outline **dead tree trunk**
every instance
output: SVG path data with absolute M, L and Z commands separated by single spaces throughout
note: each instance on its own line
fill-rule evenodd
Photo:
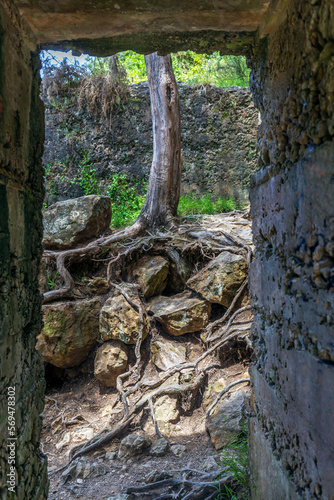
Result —
M 140 216 L 141 220 L 149 226 L 159 226 L 169 224 L 176 215 L 180 195 L 181 177 L 181 135 L 180 116 L 179 97 L 170 54 L 164 57 L 155 53 L 145 56 L 150 93 L 153 130 L 153 159 L 150 172 L 149 183 L 145 202 Z

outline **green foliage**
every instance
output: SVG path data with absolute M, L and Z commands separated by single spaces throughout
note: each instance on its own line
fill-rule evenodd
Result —
M 225 87 L 234 86 L 243 86 L 245 87 L 249 85 L 249 75 L 250 71 L 247 67 L 245 57 L 239 56 L 220 56 L 219 52 L 215 52 L 211 55 L 199 54 L 189 51 L 172 54 L 172 58 L 174 73 L 177 81 L 182 81 L 189 84 L 208 84 Z M 122 66 L 126 71 L 129 79 L 132 83 L 136 83 L 147 80 L 146 68 L 144 56 L 131 51 L 127 51 L 118 54 L 119 60 Z M 108 68 L 108 59 L 89 57 L 87 65 L 89 70 L 93 75 L 100 74 L 107 74 Z
M 131 83 L 138 83 L 142 81 L 147 81 L 147 76 L 146 67 L 144 55 L 138 54 L 132 51 L 124 51 L 126 52 L 119 53 L 119 57 L 120 61 L 127 72 L 128 77 Z
M 242 429 L 241 431 L 232 442 L 224 447 L 220 458 L 221 460 L 219 465 L 224 469 L 223 473 L 224 475 L 229 474 L 231 479 L 230 482 L 230 487 L 223 483 L 219 483 L 217 500 L 247 500 L 250 486 L 250 479 L 247 465 L 248 457 L 248 424 L 245 420 L 242 425 Z
M 84 157 L 79 166 L 80 170 L 80 174 L 79 185 L 83 189 L 84 195 L 90 195 L 94 194 L 98 195 L 100 194 L 98 182 L 96 178 L 96 169 L 92 168 L 92 164 L 89 159 L 88 155 L 84 152 Z
M 47 281 L 47 285 L 49 290 L 55 289 L 57 287 L 56 282 L 56 281 L 59 276 L 59 274 L 57 270 L 55 274 L 54 274 L 47 270 L 47 278 L 46 276 Z
M 107 190 L 108 194 L 111 199 L 112 217 L 111 226 L 115 228 L 120 228 L 129 225 L 139 216 L 145 200 L 145 195 L 138 194 L 143 191 L 143 184 L 138 183 L 135 187 L 129 186 L 126 174 L 114 174 L 111 179 Z
M 132 223 L 139 215 L 144 204 L 145 197 L 142 193 L 146 191 L 147 186 L 142 182 L 137 183 L 136 186 L 130 186 L 126 174 L 114 174 L 109 183 L 107 190 L 108 194 L 111 199 L 112 213 L 111 227 L 118 228 L 124 227 Z M 232 211 L 239 207 L 232 197 L 225 199 L 219 197 L 215 202 L 209 193 L 199 197 L 192 195 L 185 195 L 180 197 L 178 209 L 178 215 L 182 216 L 198 214 L 213 214 Z
M 210 194 L 206 194 L 199 197 L 194 196 L 196 195 L 185 195 L 180 197 L 178 208 L 178 214 L 182 216 L 188 215 L 201 214 L 208 214 L 210 215 L 220 213 L 233 211 L 233 210 L 237 209 L 237 204 L 233 198 L 231 197 L 224 199 L 220 197 L 215 201 L 212 198 Z

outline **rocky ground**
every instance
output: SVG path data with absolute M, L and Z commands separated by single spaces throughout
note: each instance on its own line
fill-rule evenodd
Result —
M 49 461 L 51 499 L 80 498 L 103 499 L 157 498 L 171 490 L 171 486 L 164 483 L 153 491 L 124 494 L 129 487 L 146 486 L 162 479 L 214 481 L 218 470 L 223 469 L 227 446 L 243 428 L 249 409 L 249 386 L 247 380 L 233 386 L 233 382 L 248 379 L 248 368 L 251 351 L 248 336 L 252 318 L 245 283 L 252 244 L 250 221 L 247 212 L 185 219 L 172 237 L 131 243 L 132 250 L 114 267 L 112 279 L 107 280 L 107 265 L 111 257 L 80 265 L 86 272 L 78 276 L 79 263 L 69 266 L 74 278 L 73 296 L 44 305 L 44 328 L 37 345 L 46 362 L 47 389 L 42 442 Z M 134 408 L 139 407 L 123 430 L 88 453 L 83 453 L 68 464 L 71 449 L 92 439 L 99 433 L 102 438 L 126 419 L 126 405 L 131 416 Z M 56 288 L 60 283 L 50 258 L 46 260 L 41 282 L 42 291 L 46 292 L 52 282 Z M 186 498 L 189 489 L 175 497 L 176 490 L 163 498 Z M 218 498 L 212 488 L 204 496 L 191 498 Z M 181 469 L 194 469 L 202 472 L 202 476 L 190 471 L 176 472 Z M 154 391 L 151 404 L 141 404 Z M 116 388 L 117 376 L 123 383 Z M 119 394 L 127 390 L 122 402 Z M 224 396 L 220 393 L 232 384 Z M 118 288 L 109 286 L 114 281 Z M 138 344 L 138 336 L 144 340 Z

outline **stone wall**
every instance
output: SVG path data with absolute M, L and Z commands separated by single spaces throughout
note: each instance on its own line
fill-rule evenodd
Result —
M 126 173 L 130 182 L 147 181 L 152 161 L 153 148 L 152 127 L 149 92 L 147 81 L 130 86 L 130 99 L 123 103 L 118 111 L 112 116 L 110 126 L 100 122 L 99 117 L 90 114 L 84 110 L 80 110 L 76 104 L 63 103 L 60 96 L 58 105 L 54 103 L 46 105 L 46 138 L 43 162 L 46 167 L 46 200 L 48 204 L 84 194 L 78 182 L 81 176 L 81 167 L 85 154 L 96 172 L 101 194 L 105 194 L 108 183 L 112 175 Z M 183 163 L 182 176 L 182 192 L 200 194 L 211 192 L 214 197 L 227 197 L 232 195 L 244 204 L 248 204 L 248 188 L 251 175 L 255 172 L 257 163 L 256 138 L 258 123 L 258 111 L 255 109 L 249 89 L 240 87 L 226 88 L 199 85 L 193 86 L 179 83 Z
M 334 6 L 331 0 L 314 1 L 290 0 L 285 2 L 274 2 L 269 17 L 258 33 L 252 63 L 251 87 L 256 105 L 261 110 L 262 120 L 258 137 L 260 152 L 259 171 L 254 175 L 251 186 L 251 206 L 256 255 L 251 271 L 251 287 L 255 316 L 253 339 L 256 356 L 252 371 L 254 396 L 250 446 L 250 462 L 253 486 L 252 497 L 259 500 L 314 499 L 333 499 L 334 441 L 334 346 L 333 342 L 334 310 L 334 114 Z
M 41 211 L 43 196 L 41 157 L 43 145 L 43 111 L 39 97 L 39 60 L 35 53 L 33 40 L 18 15 L 11 2 L 2 2 L 0 8 L 0 292 L 0 499 L 30 500 L 47 498 L 46 457 L 39 451 L 39 439 L 42 421 L 40 415 L 43 410 L 44 381 L 42 364 L 35 350 L 35 338 L 41 327 L 40 302 L 37 279 L 41 248 L 40 242 L 42 235 Z M 8 426 L 8 395 L 15 391 L 16 402 L 14 416 L 17 424 L 13 432 L 17 440 L 8 440 L 11 436 Z M 14 492 L 8 491 L 10 466 L 14 466 L 10 459 L 15 463 L 16 486 Z

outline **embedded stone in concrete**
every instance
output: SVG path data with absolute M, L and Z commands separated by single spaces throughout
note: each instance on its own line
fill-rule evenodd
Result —
M 242 431 L 249 408 L 249 398 L 250 392 L 245 390 L 236 392 L 219 402 L 214 410 L 206 420 L 206 427 L 210 435 L 213 444 L 217 450 L 218 450 L 235 440 L 237 434 Z
M 128 362 L 127 347 L 123 343 L 116 341 L 109 341 L 100 346 L 97 351 L 94 362 L 94 375 L 103 386 L 110 387 L 115 387 L 118 375 L 125 372 Z
M 166 339 L 162 337 L 157 337 L 151 344 L 152 360 L 155 365 L 162 370 L 165 371 L 175 365 L 185 362 L 186 358 L 186 346 L 178 342 L 173 342 Z
M 74 199 L 58 202 L 47 208 L 43 213 L 43 221 L 44 229 L 43 244 L 45 248 L 55 248 L 64 249 L 71 248 L 84 241 L 96 237 L 101 236 L 109 227 L 111 219 L 111 207 L 110 198 L 106 196 L 90 195 Z
M 167 277 L 169 268 L 169 264 L 167 260 L 160 256 L 145 256 L 136 262 L 136 263 L 131 269 L 129 274 L 132 279 L 140 285 L 145 298 L 160 294 L 165 289 L 167 282 Z
M 100 336 L 103 341 L 112 340 L 120 340 L 126 344 L 136 344 L 140 327 L 140 321 L 139 314 L 126 300 L 122 295 L 118 295 L 107 300 L 100 313 Z M 147 336 L 149 329 L 149 319 L 147 318 L 144 325 L 143 338 Z
M 144 436 L 136 434 L 130 434 L 121 440 L 119 451 L 118 454 L 118 458 L 123 460 L 131 456 L 140 454 L 147 448 L 151 445 L 151 440 Z
M 191 297 L 191 292 L 186 292 L 170 297 L 165 297 L 161 296 L 153 299 L 149 302 L 148 311 L 153 313 L 155 319 L 160 322 L 164 331 L 172 335 L 176 336 L 199 331 L 207 324 L 211 310 L 211 304 L 208 302 L 195 297 Z
M 96 299 L 71 302 L 59 302 L 43 306 L 43 316 L 44 326 L 42 332 L 38 335 L 36 347 L 37 351 L 41 353 L 44 361 L 48 362 L 60 368 L 68 368 L 77 366 L 85 360 L 95 344 L 99 333 L 99 320 L 100 302 Z
M 239 288 L 248 275 L 247 262 L 243 256 L 230 253 L 226 251 L 221 253 L 217 258 L 213 260 L 198 273 L 189 279 L 187 283 L 188 287 L 200 294 L 207 300 L 213 303 L 217 303 L 227 307 L 229 307 Z

